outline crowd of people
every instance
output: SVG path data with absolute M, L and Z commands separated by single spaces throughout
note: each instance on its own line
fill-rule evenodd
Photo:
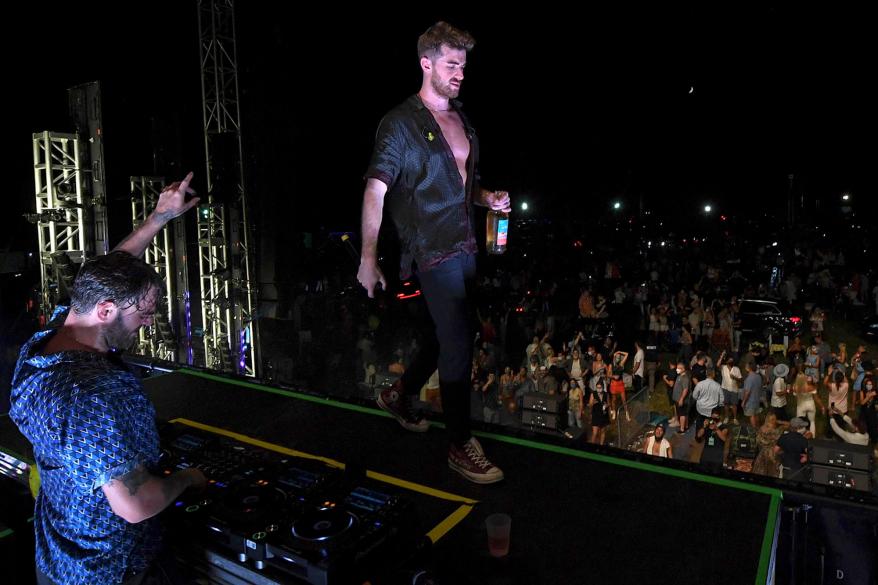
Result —
M 559 397 L 564 406 L 557 433 L 603 445 L 610 440 L 621 447 L 613 424 L 617 416 L 630 420 L 629 401 L 634 397 L 660 413 L 658 425 L 649 425 L 635 447 L 651 454 L 719 466 L 736 466 L 732 438 L 753 435 L 757 456 L 745 469 L 767 475 L 788 477 L 803 467 L 808 439 L 827 438 L 874 446 L 878 436 L 878 403 L 874 388 L 874 363 L 865 344 L 852 351 L 834 334 L 835 347 L 827 342 L 830 319 L 848 317 L 851 307 L 861 307 L 863 315 L 871 311 L 876 295 L 867 272 L 839 270 L 842 253 L 796 247 L 785 271 L 764 265 L 762 273 L 776 275 L 773 287 L 749 280 L 739 266 L 704 262 L 692 257 L 676 263 L 667 258 L 646 259 L 641 266 L 609 258 L 592 262 L 573 278 L 545 273 L 537 264 L 517 271 L 499 269 L 480 280 L 479 327 L 471 377 L 474 401 L 483 407 L 472 415 L 490 423 L 520 426 L 525 395 L 535 393 Z M 805 331 L 799 337 L 771 340 L 741 331 L 739 314 L 742 299 L 771 299 L 801 315 Z

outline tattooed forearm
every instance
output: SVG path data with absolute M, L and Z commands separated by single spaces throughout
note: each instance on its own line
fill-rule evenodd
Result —
M 129 495 L 134 496 L 140 487 L 150 479 L 151 475 L 142 465 L 138 465 L 134 470 L 123 476 L 114 479 L 122 482 L 129 491 Z
M 189 485 L 189 482 L 183 472 L 177 472 L 163 480 L 161 485 L 163 494 L 167 501 L 171 501 L 178 497 Z

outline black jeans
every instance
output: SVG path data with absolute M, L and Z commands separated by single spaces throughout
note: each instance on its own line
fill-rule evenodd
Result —
M 418 272 L 423 298 L 429 312 L 430 320 L 422 325 L 422 342 L 420 350 L 402 377 L 403 390 L 408 393 L 418 392 L 438 366 L 442 402 L 446 425 L 450 441 L 459 445 L 470 439 L 470 379 L 473 355 L 474 312 L 470 297 L 474 284 L 476 272 L 475 255 L 464 254 L 450 259 L 429 270 Z

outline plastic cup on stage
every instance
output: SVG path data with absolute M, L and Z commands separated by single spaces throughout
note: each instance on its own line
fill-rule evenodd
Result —
M 489 553 L 495 557 L 503 557 L 507 555 L 509 551 L 511 522 L 511 518 L 508 514 L 502 513 L 496 513 L 487 517 L 485 522 L 487 530 L 488 543 Z

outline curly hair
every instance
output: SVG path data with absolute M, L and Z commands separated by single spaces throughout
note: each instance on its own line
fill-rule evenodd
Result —
M 453 49 L 471 51 L 475 44 L 474 38 L 467 32 L 459 29 L 443 21 L 440 21 L 433 25 L 422 34 L 418 40 L 418 57 L 426 57 L 432 60 L 440 54 L 442 45 L 445 45 Z
M 88 313 L 101 301 L 111 301 L 124 308 L 139 304 L 153 287 L 163 292 L 165 286 L 158 273 L 141 259 L 122 251 L 115 251 L 108 254 L 95 257 L 84 262 L 74 282 L 71 293 L 71 309 L 78 314 Z

